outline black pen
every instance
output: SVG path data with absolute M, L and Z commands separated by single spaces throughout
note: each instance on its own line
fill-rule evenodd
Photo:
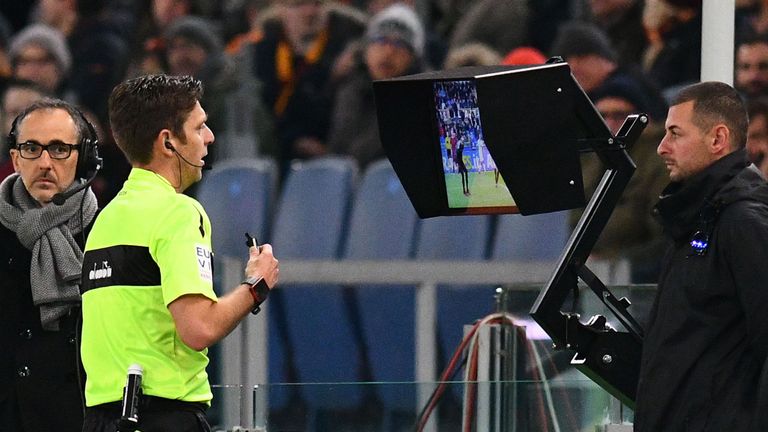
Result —
M 245 232 L 246 241 L 245 243 L 247 247 L 254 247 L 259 248 L 258 242 L 256 238 L 251 236 L 248 232 Z

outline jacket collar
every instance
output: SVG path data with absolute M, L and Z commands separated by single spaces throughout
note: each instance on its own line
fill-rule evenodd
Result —
M 681 182 L 672 182 L 663 190 L 660 199 L 655 208 L 655 212 L 664 229 L 673 239 L 678 240 L 689 236 L 702 223 L 702 219 L 708 219 L 715 216 L 718 209 L 723 203 L 722 196 L 719 192 L 741 172 L 749 165 L 745 149 L 741 149 L 727 155 L 713 163 L 703 171 Z

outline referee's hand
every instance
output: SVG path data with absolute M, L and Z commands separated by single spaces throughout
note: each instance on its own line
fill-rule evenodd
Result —
M 269 288 L 271 289 L 277 284 L 279 276 L 279 261 L 273 256 L 272 246 L 269 244 L 264 244 L 260 246 L 251 246 L 249 249 L 249 259 L 246 266 L 245 273 L 247 277 L 253 277 L 258 278 L 263 277 Z

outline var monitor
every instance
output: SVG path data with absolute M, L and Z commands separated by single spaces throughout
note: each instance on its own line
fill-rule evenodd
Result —
M 374 82 L 380 136 L 385 151 L 418 214 L 422 218 L 445 215 L 513 213 L 532 214 L 575 208 L 586 204 L 578 152 L 592 142 L 610 139 L 612 135 L 594 107 L 572 76 L 566 62 L 545 65 L 514 67 L 506 66 L 474 67 L 425 73 Z

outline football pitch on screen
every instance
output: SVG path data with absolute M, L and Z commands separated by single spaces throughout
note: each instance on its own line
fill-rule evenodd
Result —
M 494 180 L 494 171 L 485 171 L 481 172 L 472 172 L 468 173 L 470 196 L 465 196 L 462 190 L 461 176 L 457 173 L 446 173 L 446 185 L 449 207 L 454 208 L 483 207 L 493 207 L 510 206 L 515 205 L 501 175 L 497 186 Z

